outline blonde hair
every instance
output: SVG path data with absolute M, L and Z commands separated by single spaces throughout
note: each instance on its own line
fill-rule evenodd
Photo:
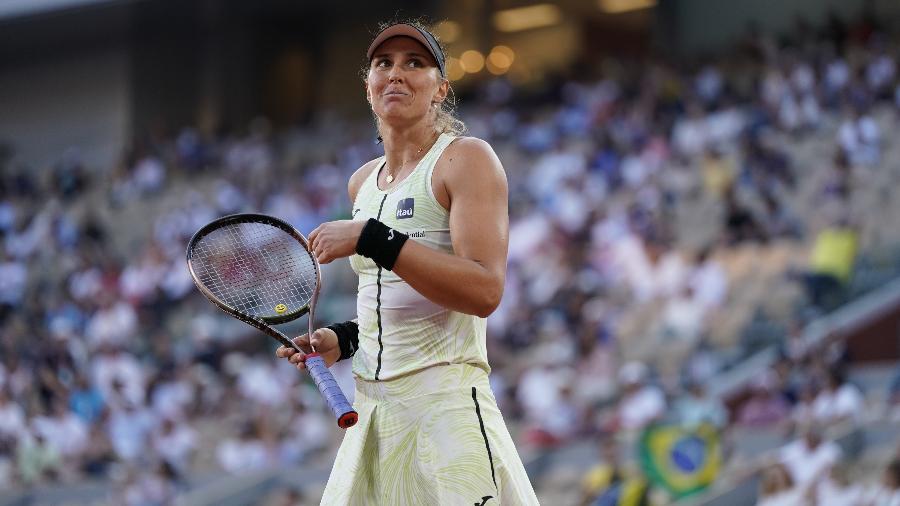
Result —
M 448 81 L 448 93 L 443 101 L 433 104 L 435 109 L 433 125 L 437 134 L 448 134 L 456 136 L 465 135 L 468 130 L 465 124 L 457 115 L 457 103 L 455 94 Z M 380 23 L 374 32 L 373 36 L 390 26 L 399 23 L 408 24 L 422 30 L 432 33 L 439 45 L 441 50 L 446 53 L 444 46 L 429 28 L 429 24 L 423 17 L 413 19 L 396 19 Z M 380 119 L 375 115 L 373 109 L 373 115 L 376 129 L 379 133 L 378 140 L 382 140 Z M 370 63 L 368 60 L 361 70 L 361 75 L 364 81 L 367 77 Z M 446 80 L 445 76 L 440 78 Z
M 464 122 L 458 118 L 456 108 L 456 98 L 451 87 L 444 101 L 438 104 L 434 125 L 437 132 L 441 134 L 445 133 L 457 136 L 463 135 L 467 132 L 467 128 Z

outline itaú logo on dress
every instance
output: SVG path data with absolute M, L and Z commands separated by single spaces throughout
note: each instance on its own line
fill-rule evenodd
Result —
M 412 218 L 414 214 L 414 198 L 406 198 L 399 201 L 397 206 L 396 213 L 396 219 L 403 219 Z

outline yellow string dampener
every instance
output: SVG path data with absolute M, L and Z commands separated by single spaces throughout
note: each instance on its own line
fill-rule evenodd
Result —
M 276 313 L 281 314 L 287 311 L 287 306 L 284 304 L 279 304 L 274 307 Z

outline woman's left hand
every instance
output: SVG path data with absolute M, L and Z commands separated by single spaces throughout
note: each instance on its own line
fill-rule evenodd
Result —
M 309 240 L 311 250 L 321 264 L 327 264 L 334 260 L 346 257 L 355 254 L 356 246 L 366 221 L 341 220 L 323 223 L 310 233 Z

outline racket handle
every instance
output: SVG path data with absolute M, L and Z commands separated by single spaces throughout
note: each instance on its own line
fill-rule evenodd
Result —
M 306 356 L 305 364 L 317 387 L 329 406 L 337 420 L 339 427 L 346 429 L 356 424 L 358 420 L 358 414 L 353 409 L 328 368 L 325 363 L 324 359 L 317 353 L 312 353 Z

